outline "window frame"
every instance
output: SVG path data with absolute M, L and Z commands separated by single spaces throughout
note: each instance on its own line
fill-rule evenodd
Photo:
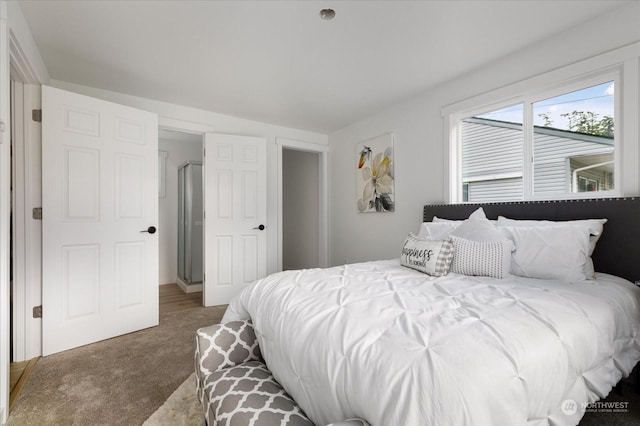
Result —
M 484 91 L 480 94 L 442 107 L 441 114 L 444 123 L 444 159 L 446 172 L 443 177 L 444 203 L 462 203 L 462 193 L 460 128 L 458 124 L 461 119 L 506 107 L 530 99 L 540 100 L 552 97 L 556 94 L 570 92 L 572 87 L 585 88 L 589 86 L 588 82 L 604 82 L 607 76 L 614 76 L 614 93 L 615 111 L 614 115 L 615 165 L 614 190 L 597 192 L 586 195 L 571 193 L 563 194 L 553 197 L 548 195 L 536 197 L 530 192 L 522 198 L 526 201 L 532 200 L 559 199 L 602 198 L 633 196 L 640 194 L 640 146 L 638 142 L 640 134 L 638 118 L 640 114 L 640 41 L 577 62 L 554 69 L 508 85 Z M 532 135 L 534 127 L 527 124 L 534 117 L 529 113 L 525 112 L 523 125 L 525 130 L 529 127 Z M 525 158 L 531 158 L 533 144 L 525 143 Z M 528 189 L 533 183 L 530 176 L 526 184 Z
M 510 201 L 537 201 L 547 199 L 576 199 L 593 198 L 595 194 L 599 198 L 621 197 L 622 178 L 621 143 L 621 124 L 622 106 L 620 100 L 622 92 L 622 70 L 620 66 L 615 66 L 610 68 L 576 78 L 563 81 L 540 90 L 536 90 L 494 103 L 483 105 L 451 114 L 450 119 L 452 127 L 456 126 L 455 133 L 455 139 L 451 140 L 455 147 L 457 171 L 452 175 L 451 192 L 454 202 L 463 202 L 462 191 L 462 124 L 465 119 L 507 107 L 518 105 L 522 105 L 523 115 L 522 135 L 523 141 L 522 199 L 515 199 Z M 614 189 L 594 192 L 569 192 L 552 195 L 536 195 L 534 191 L 534 171 L 535 165 L 534 148 L 534 124 L 533 107 L 535 103 L 554 97 L 595 86 L 608 82 L 614 82 Z M 457 195 L 453 186 L 458 186 L 460 190 Z

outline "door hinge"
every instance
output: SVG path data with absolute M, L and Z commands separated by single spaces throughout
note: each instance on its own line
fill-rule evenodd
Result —
M 42 208 L 40 207 L 36 207 L 38 208 L 33 208 L 32 213 L 32 218 L 36 220 L 42 220 Z
M 4 139 L 4 134 L 6 131 L 6 125 L 4 121 L 2 120 L 0 120 L 0 144 L 3 143 Z
M 41 122 L 42 120 L 42 110 L 40 109 L 36 109 L 32 110 L 32 120 L 36 122 Z
M 33 307 L 33 318 L 42 318 L 42 305 L 38 306 Z

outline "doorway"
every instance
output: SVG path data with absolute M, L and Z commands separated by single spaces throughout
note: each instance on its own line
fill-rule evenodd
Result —
M 199 297 L 202 307 L 202 280 L 195 277 L 202 268 L 202 250 L 196 238 L 189 244 L 190 236 L 178 231 L 181 224 L 186 230 L 184 209 L 186 194 L 180 186 L 189 182 L 184 177 L 186 168 L 202 163 L 203 143 L 203 135 L 172 130 L 159 129 L 158 136 L 159 163 L 159 276 L 160 294 L 173 294 L 176 302 L 194 301 Z M 201 212 L 190 216 L 194 218 L 192 226 L 202 228 L 201 199 L 199 204 L 192 206 Z M 190 233 L 198 237 L 198 231 L 194 230 Z M 189 298 L 181 295 L 180 292 L 190 294 Z M 179 178 L 182 171 L 183 179 Z M 200 230 L 200 240 L 202 235 Z
M 11 290 L 11 361 L 24 361 L 38 356 L 41 351 L 41 320 L 36 309 L 41 303 L 41 222 L 38 218 L 36 209 L 41 206 L 41 180 L 39 172 L 41 166 L 40 123 L 32 119 L 32 109 L 40 109 L 40 85 L 25 84 L 19 76 L 12 73 L 11 78 L 11 228 L 10 236 L 11 258 L 10 266 L 11 272 L 10 286 Z
M 320 253 L 320 192 L 320 153 L 287 148 L 283 148 L 282 153 L 282 263 L 283 270 L 316 268 L 321 266 Z
M 10 228 L 9 238 L 10 254 L 10 300 L 9 304 L 10 326 L 9 342 L 10 378 L 10 410 L 39 358 L 41 350 L 40 332 L 41 328 L 38 307 L 41 303 L 41 223 L 34 209 L 41 206 L 41 182 L 38 174 L 30 173 L 34 169 L 39 169 L 41 162 L 39 139 L 40 135 L 40 123 L 34 120 L 32 109 L 40 109 L 40 85 L 31 83 L 19 72 L 12 67 L 10 78 L 10 113 L 11 143 Z

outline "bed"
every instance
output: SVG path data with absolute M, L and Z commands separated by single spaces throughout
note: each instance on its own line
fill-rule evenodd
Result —
M 608 219 L 591 255 L 596 272 L 593 279 L 568 282 L 553 278 L 534 278 L 509 274 L 501 278 L 450 273 L 435 277 L 404 265 L 404 250 L 401 259 L 367 262 L 322 269 L 289 271 L 273 274 L 248 286 L 229 306 L 222 322 L 251 318 L 265 362 L 275 377 L 315 424 L 321 425 L 357 416 L 374 425 L 577 425 L 587 404 L 606 396 L 621 378 L 628 376 L 640 357 L 640 290 L 629 281 L 640 277 L 640 253 L 635 244 L 639 239 L 640 199 L 611 199 L 554 202 L 441 205 L 424 206 L 424 220 L 427 224 L 435 217 L 457 220 L 457 227 L 481 206 L 488 222 L 501 215 L 516 220 L 534 219 L 559 221 L 601 218 Z

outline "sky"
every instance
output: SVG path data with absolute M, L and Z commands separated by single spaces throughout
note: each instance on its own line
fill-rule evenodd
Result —
M 569 130 L 567 119 L 560 115 L 574 111 L 590 111 L 598 114 L 598 118 L 601 119 L 605 116 L 614 116 L 614 83 L 611 81 L 573 92 L 547 99 L 539 101 L 533 104 L 534 112 L 534 125 L 544 126 L 544 121 L 539 114 L 547 114 L 552 121 L 552 127 L 559 129 Z M 477 116 L 477 117 L 509 122 L 518 123 L 523 123 L 523 105 L 520 104 L 505 108 Z

